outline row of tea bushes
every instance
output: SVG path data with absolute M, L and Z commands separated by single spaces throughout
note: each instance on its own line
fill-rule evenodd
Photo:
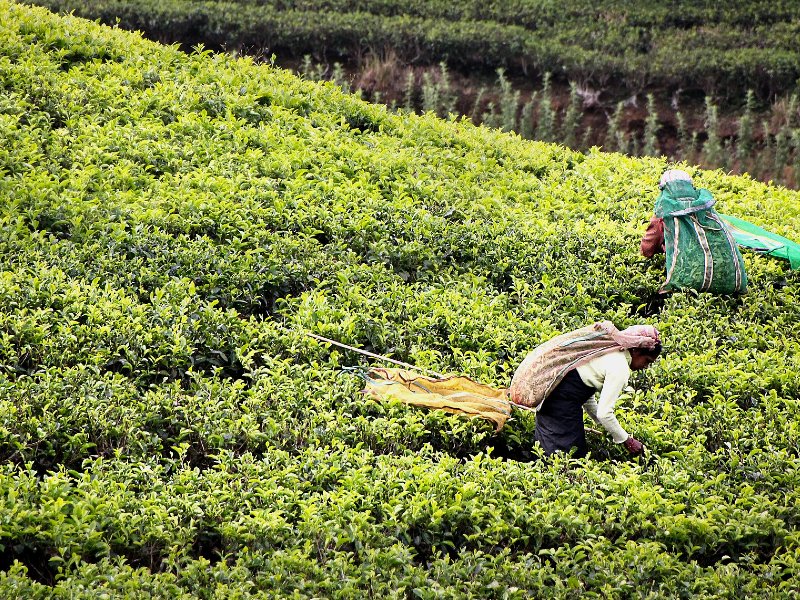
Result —
M 525 597 L 546 594 L 549 587 L 569 595 L 626 592 L 654 596 L 722 596 L 735 587 L 749 595 L 791 591 L 798 555 L 783 548 L 798 541 L 786 523 L 763 510 L 762 495 L 747 483 L 731 488 L 729 475 L 692 475 L 662 463 L 644 471 L 633 465 L 601 466 L 580 470 L 560 459 L 535 469 L 479 454 L 465 462 L 424 452 L 415 456 L 377 456 L 363 449 L 335 444 L 294 453 L 274 451 L 263 457 L 229 452 L 218 453 L 215 466 L 200 471 L 180 462 L 88 460 L 82 473 L 53 472 L 42 477 L 25 470 L 6 471 L 0 481 L 11 526 L 4 530 L 4 541 L 13 552 L 48 558 L 33 578 L 43 585 L 57 581 L 56 589 L 72 591 L 86 574 L 115 573 L 99 582 L 106 589 L 127 585 L 134 573 L 153 586 L 170 584 L 203 597 L 224 593 L 351 597 L 359 593 L 388 593 L 391 597 L 452 595 Z M 0 580 L 0 589 L 10 590 L 24 578 L 17 567 Z M 496 579 L 515 582 L 509 590 Z M 785 511 L 797 499 L 788 496 Z
M 502 66 L 518 72 L 554 73 L 596 85 L 616 80 L 632 93 L 649 84 L 705 90 L 709 94 L 736 97 L 751 87 L 772 96 L 794 89 L 799 73 L 797 66 L 798 9 L 793 3 L 745 2 L 720 10 L 716 5 L 698 6 L 696 2 L 681 2 L 655 8 L 648 3 L 584 2 L 567 7 L 555 2 L 446 3 L 366 2 L 262 2 L 255 0 L 228 2 L 181 0 L 96 0 L 89 4 L 73 0 L 35 0 L 42 6 L 146 33 L 153 40 L 193 44 L 298 58 L 311 53 L 318 60 L 350 60 L 377 50 L 395 53 L 401 60 L 432 65 L 444 60 L 453 67 L 493 71 Z

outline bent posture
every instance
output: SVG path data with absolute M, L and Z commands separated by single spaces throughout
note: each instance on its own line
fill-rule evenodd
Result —
M 523 361 L 514 374 L 509 391 L 512 402 L 537 409 L 535 435 L 536 439 L 548 455 L 558 451 L 573 452 L 576 457 L 585 456 L 588 451 L 583 422 L 583 410 L 610 434 L 615 443 L 623 443 L 630 453 L 637 454 L 643 450 L 643 445 L 623 429 L 615 416 L 615 406 L 620 393 L 628 383 L 631 371 L 647 368 L 661 353 L 661 344 L 657 330 L 651 326 L 636 326 L 620 331 L 608 320 L 558 336 L 534 349 Z M 599 391 L 599 398 L 594 397 Z
M 723 294 L 741 293 L 746 289 L 747 281 L 743 259 L 732 234 L 725 223 L 713 208 L 715 201 L 708 190 L 695 188 L 689 175 L 681 170 L 668 170 L 663 174 L 659 183 L 660 194 L 656 201 L 654 212 L 640 245 L 641 254 L 648 258 L 658 253 L 666 253 L 667 278 L 658 292 L 664 292 L 684 288 Z

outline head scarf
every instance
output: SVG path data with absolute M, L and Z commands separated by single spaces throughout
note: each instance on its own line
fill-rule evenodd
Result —
M 659 189 L 664 189 L 668 183 L 671 183 L 677 181 L 687 181 L 692 184 L 692 180 L 689 174 L 682 170 L 676 169 L 672 169 L 664 172 L 659 182 Z
M 627 349 L 636 348 L 642 348 L 653 349 L 660 341 L 660 337 L 659 333 L 655 327 L 650 325 L 633 325 L 621 331 L 617 330 L 610 321 L 605 321 L 600 324 L 611 336 L 613 340 L 623 348 Z

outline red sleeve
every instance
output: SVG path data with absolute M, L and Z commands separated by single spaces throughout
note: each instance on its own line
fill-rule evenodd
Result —
M 653 216 L 651 218 L 640 245 L 641 254 L 646 257 L 651 257 L 658 253 L 662 253 L 665 251 L 664 240 L 664 230 L 663 219 Z

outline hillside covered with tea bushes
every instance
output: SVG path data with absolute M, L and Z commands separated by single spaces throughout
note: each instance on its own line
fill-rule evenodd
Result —
M 800 5 L 794 0 L 740 0 L 723 4 L 712 0 L 673 0 L 667 4 L 633 0 L 496 0 L 492 2 L 436 0 L 142 0 L 32 0 L 34 4 L 143 32 L 152 39 L 240 51 L 299 58 L 308 53 L 317 60 L 359 62 L 365 57 L 395 55 L 403 62 L 434 65 L 442 61 L 464 72 L 483 70 L 492 74 L 497 68 L 540 76 L 548 72 L 595 87 L 617 86 L 626 90 L 625 96 L 635 95 L 648 87 L 680 89 L 733 100 L 752 88 L 760 98 L 771 99 L 796 88 L 800 72 L 797 40 L 800 33 Z
M 0 598 L 271 598 L 788 597 L 800 587 L 800 379 L 800 276 L 783 261 L 744 252 L 751 288 L 740 298 L 674 293 L 659 310 L 647 301 L 663 280 L 664 260 L 646 261 L 637 252 L 666 161 L 573 151 L 458 121 L 396 113 L 272 67 L 201 51 L 188 55 L 123 31 L 0 0 L 0 517 Z M 543 459 L 533 444 L 534 416 L 520 412 L 497 434 L 491 424 L 363 397 L 363 357 L 310 339 L 305 330 L 440 372 L 460 373 L 503 387 L 530 348 L 558 333 L 601 319 L 658 326 L 667 352 L 618 403 L 620 423 L 648 446 L 648 455 L 634 460 L 605 436 L 589 434 L 591 457 Z M 686 166 L 717 197 L 719 209 L 796 240 L 800 226 L 800 194 L 781 188 Z

